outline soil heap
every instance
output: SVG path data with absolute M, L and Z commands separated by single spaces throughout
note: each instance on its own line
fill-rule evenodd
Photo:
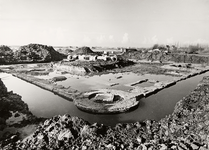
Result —
M 8 63 L 12 61 L 13 61 L 14 57 L 13 59 L 13 53 L 12 49 L 11 49 L 7 46 L 3 45 L 1 46 L 0 47 L 0 64 L 3 64 Z
M 30 44 L 28 45 L 22 46 L 15 52 L 15 56 L 19 63 L 20 62 L 46 62 L 55 61 L 59 61 L 66 57 L 65 55 L 58 52 L 54 50 L 55 49 L 51 46 L 44 45 L 38 44 Z
M 80 55 L 95 55 L 96 53 L 92 51 L 89 47 L 83 47 L 76 49 L 73 53 L 73 54 Z
M 57 50 L 58 52 L 63 54 L 66 55 L 67 55 L 73 52 L 74 51 L 68 48 L 62 48 L 64 49 L 59 49 Z

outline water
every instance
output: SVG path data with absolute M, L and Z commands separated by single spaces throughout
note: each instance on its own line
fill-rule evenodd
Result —
M 8 90 L 12 90 L 22 96 L 22 100 L 27 103 L 31 112 L 35 115 L 39 117 L 51 117 L 55 115 L 60 115 L 68 113 L 72 116 L 77 116 L 86 120 L 92 123 L 96 122 L 101 123 L 112 126 L 119 122 L 124 123 L 140 121 L 147 119 L 151 119 L 158 120 L 173 112 L 174 107 L 177 102 L 192 91 L 202 79 L 204 76 L 208 76 L 209 72 L 182 81 L 171 87 L 165 89 L 157 93 L 146 98 L 141 98 L 138 108 L 133 111 L 119 114 L 104 115 L 98 114 L 94 114 L 88 113 L 81 111 L 74 106 L 73 102 L 68 101 L 50 92 L 44 90 L 36 86 L 4 73 L 0 73 L 0 77 L 8 89 Z

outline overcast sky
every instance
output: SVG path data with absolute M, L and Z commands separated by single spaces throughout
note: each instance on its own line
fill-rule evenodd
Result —
M 108 47 L 123 46 L 125 47 L 130 46 L 143 46 L 152 45 L 155 43 L 166 44 L 179 42 L 182 43 L 209 43 L 209 0 L 0 0 L 0 45 L 23 45 L 31 43 L 38 43 L 55 46 L 67 46 L 71 45 L 84 46 L 110 46 Z

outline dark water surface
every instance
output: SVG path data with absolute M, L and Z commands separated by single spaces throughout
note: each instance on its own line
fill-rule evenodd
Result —
M 106 125 L 114 125 L 121 122 L 124 123 L 140 121 L 147 119 L 151 119 L 158 120 L 173 112 L 174 107 L 177 102 L 192 91 L 202 79 L 204 76 L 208 76 L 209 72 L 202 74 L 179 82 L 175 85 L 165 89 L 157 93 L 146 98 L 141 98 L 138 108 L 130 112 L 123 113 L 119 114 L 106 115 L 96 114 L 87 113 L 79 110 L 76 106 L 74 106 L 73 102 L 68 101 L 48 91 L 42 89 L 36 86 L 21 80 L 8 74 L 4 73 L 0 73 L 0 77 L 10 92 L 11 90 L 15 93 L 17 93 L 22 96 L 22 100 L 27 103 L 31 112 L 35 115 L 39 117 L 51 117 L 55 115 L 60 115 L 68 113 L 72 116 L 77 116 L 86 120 L 92 123 L 96 122 L 105 124 Z

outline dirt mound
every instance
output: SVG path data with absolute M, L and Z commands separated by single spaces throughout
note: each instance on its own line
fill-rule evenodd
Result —
M 96 53 L 94 52 L 88 47 L 83 47 L 76 49 L 73 53 L 73 54 L 80 55 L 93 55 Z
M 53 47 L 51 46 L 44 45 L 38 44 L 30 44 L 28 45 L 22 46 L 16 51 L 15 56 L 19 63 L 20 62 L 26 62 L 24 61 L 33 62 L 44 62 L 55 61 L 59 61 L 66 57 L 64 54 L 60 54 L 59 52 L 55 51 Z
M 3 45 L 1 46 L 0 47 L 0 64 L 2 64 L 10 62 L 13 60 L 13 52 L 11 48 L 10 50 L 10 47 Z
M 0 56 L 3 56 L 12 54 L 13 52 L 10 48 L 10 47 L 3 45 L 1 45 L 0 48 Z
M 67 49 L 63 48 L 65 49 L 59 49 L 57 50 L 58 52 L 63 54 L 66 55 L 67 55 L 73 52 L 74 51 L 68 48 Z

